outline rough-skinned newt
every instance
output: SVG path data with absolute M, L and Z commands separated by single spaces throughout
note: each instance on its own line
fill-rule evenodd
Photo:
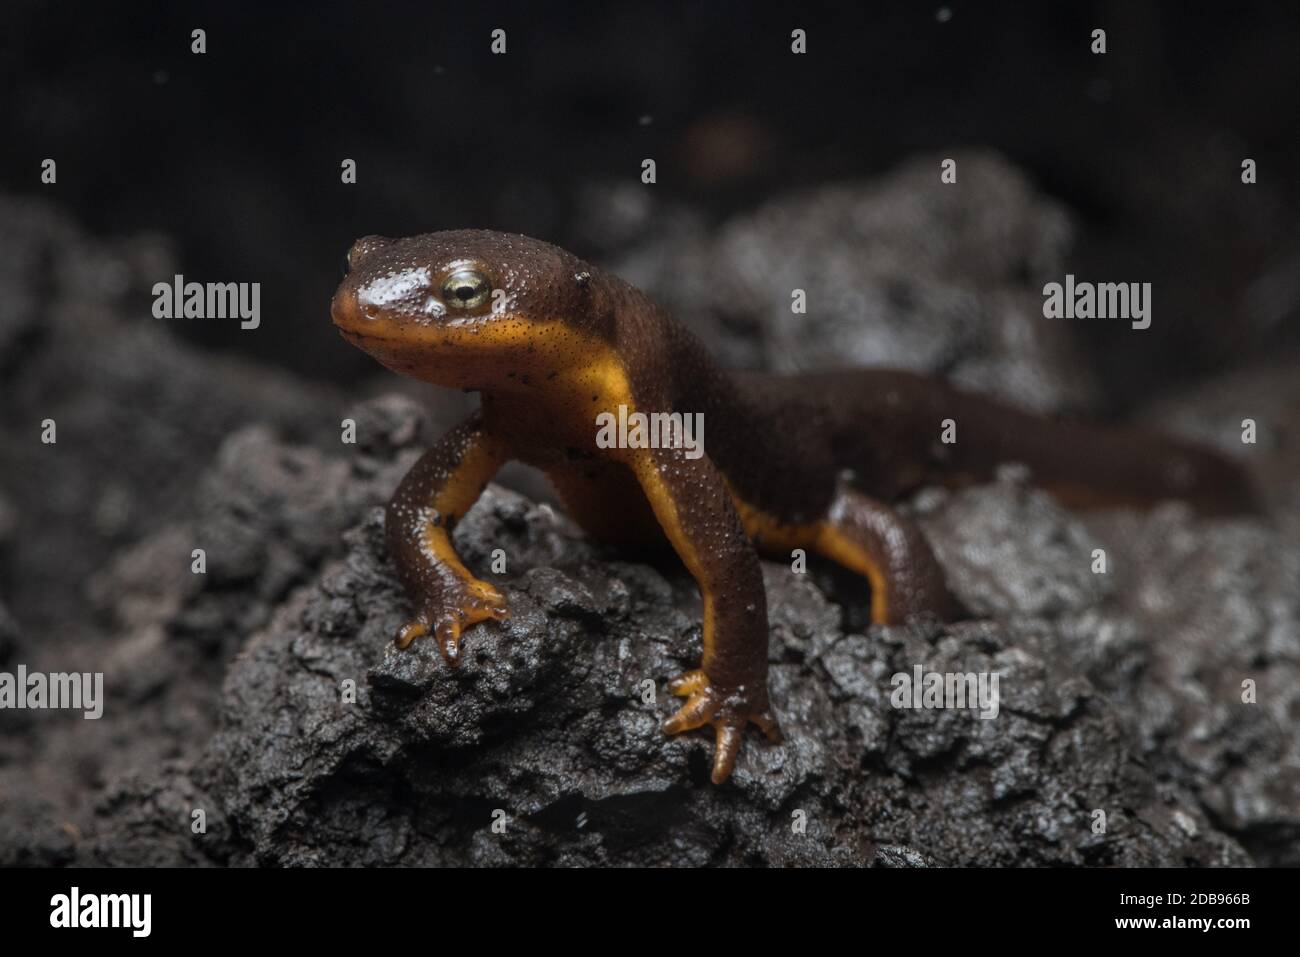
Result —
M 1074 505 L 1141 503 L 1176 497 L 1214 514 L 1254 508 L 1246 475 L 1227 457 L 1155 434 L 1039 417 L 914 373 L 868 369 L 793 376 L 728 373 L 717 365 L 697 339 L 640 290 L 555 246 L 530 238 L 487 231 L 448 231 L 401 239 L 366 237 L 354 243 L 330 312 L 341 334 L 390 369 L 428 382 L 481 392 L 481 408 L 424 454 L 401 482 L 386 511 L 388 544 L 415 611 L 395 638 L 400 647 L 431 634 L 448 663 L 457 664 L 463 628 L 509 614 L 499 589 L 473 576 L 453 550 L 451 531 L 506 460 L 521 460 L 542 469 L 581 528 L 601 540 L 644 543 L 666 537 L 699 585 L 703 601 L 703 660 L 668 686 L 686 702 L 663 726 L 671 734 L 712 724 L 717 734 L 713 781 L 729 777 L 749 721 L 777 740 L 781 734 L 767 694 L 768 623 L 759 552 L 806 548 L 867 577 L 872 588 L 872 621 L 897 624 L 918 615 L 947 620 L 954 612 L 941 569 L 919 527 L 891 505 L 927 483 L 955 485 L 987 478 L 1004 461 L 1025 463 L 1038 482 Z M 620 414 L 635 412 L 701 413 L 708 428 L 703 454 L 682 448 L 609 448 L 597 441 L 600 413 Z M 956 442 L 940 441 L 943 421 L 955 423 Z

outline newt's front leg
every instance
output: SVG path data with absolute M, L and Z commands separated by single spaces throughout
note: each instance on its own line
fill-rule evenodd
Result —
M 732 773 L 746 723 L 752 721 L 773 740 L 780 741 L 780 732 L 768 701 L 768 629 L 765 591 L 757 553 L 744 530 L 724 480 L 706 455 L 690 460 L 682 449 L 649 449 L 637 451 L 630 464 L 671 544 L 696 580 L 703 599 L 703 659 L 700 668 L 675 679 L 669 686 L 673 693 L 688 698 L 684 705 L 663 727 L 670 735 L 710 724 L 716 729 L 716 749 L 712 780 L 719 785 Z
M 399 630 L 395 640 L 399 648 L 406 648 L 415 638 L 432 633 L 449 665 L 458 664 L 460 635 L 464 628 L 482 620 L 506 618 L 508 614 L 505 599 L 495 587 L 474 577 L 462 563 L 454 549 L 450 536 L 455 524 L 476 501 L 485 486 L 506 459 L 505 449 L 487 433 L 477 412 L 431 447 L 404 477 L 386 510 L 386 529 L 390 552 L 417 613 Z

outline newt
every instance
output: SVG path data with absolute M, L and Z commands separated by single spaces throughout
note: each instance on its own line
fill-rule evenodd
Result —
M 452 531 L 503 463 L 519 459 L 544 471 L 580 528 L 600 541 L 642 544 L 668 541 L 696 581 L 703 603 L 701 666 L 671 680 L 669 690 L 686 699 L 663 727 L 669 735 L 712 725 L 717 739 L 711 779 L 720 784 L 730 776 L 749 723 L 779 741 L 781 732 L 768 695 L 768 618 L 759 554 L 802 548 L 846 567 L 870 581 L 872 622 L 895 625 L 919 617 L 950 621 L 956 610 L 939 563 L 917 523 L 894 506 L 925 484 L 956 486 L 989 478 L 1006 461 L 1026 464 L 1039 484 L 1073 505 L 1133 504 L 1180 498 L 1211 514 L 1252 511 L 1255 503 L 1248 477 L 1228 457 L 1150 432 L 1041 417 L 913 372 L 869 369 L 783 376 L 723 371 L 696 337 L 639 289 L 555 246 L 520 235 L 466 229 L 403 238 L 363 237 L 350 248 L 346 274 L 331 303 L 332 320 L 344 338 L 399 374 L 480 393 L 480 407 L 421 457 L 400 483 L 386 510 L 386 540 L 415 612 L 395 636 L 399 648 L 430 635 L 450 666 L 459 662 L 462 632 L 475 623 L 509 616 L 503 593 L 467 570 L 452 545 Z M 601 414 L 620 415 L 634 412 L 701 414 L 708 428 L 703 454 L 680 447 L 607 447 L 597 439 Z M 952 419 L 957 441 L 940 442 L 941 423 Z

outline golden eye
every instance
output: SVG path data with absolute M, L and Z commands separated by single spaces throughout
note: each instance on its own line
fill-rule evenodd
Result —
M 483 274 L 473 269 L 458 269 L 445 279 L 442 288 L 442 299 L 449 307 L 457 309 L 473 309 L 486 302 L 491 292 L 491 284 Z

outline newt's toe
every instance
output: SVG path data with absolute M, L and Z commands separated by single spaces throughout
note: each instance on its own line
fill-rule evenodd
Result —
M 677 712 L 663 724 L 663 731 L 668 734 L 675 734 L 701 727 L 710 721 L 719 709 L 719 705 L 714 696 L 705 690 L 692 693 L 685 704 Z
M 715 730 L 716 742 L 712 779 L 714 784 L 723 784 L 733 772 L 742 743 L 744 728 L 751 721 L 772 741 L 778 744 L 782 739 L 780 728 L 768 704 L 765 689 L 758 695 L 746 694 L 744 689 L 732 694 L 722 694 L 710 682 L 704 671 L 697 669 L 686 673 L 668 683 L 668 689 L 672 694 L 688 697 L 681 708 L 662 725 L 666 734 L 675 734 L 712 724 Z
M 459 619 L 455 617 L 447 617 L 440 621 L 434 629 L 434 637 L 446 663 L 452 667 L 458 666 L 460 659 L 460 637 L 462 629 Z
M 687 672 L 669 681 L 667 687 L 670 693 L 677 696 L 690 696 L 706 687 L 708 683 L 707 677 L 703 671 L 698 669 Z
M 509 610 L 504 596 L 493 586 L 485 582 L 474 580 L 464 583 L 453 601 L 445 598 L 429 602 L 417 617 L 400 628 L 395 638 L 395 643 L 399 649 L 406 649 L 417 638 L 431 634 L 437 643 L 444 660 L 454 668 L 460 662 L 460 642 L 464 630 L 479 622 L 487 620 L 503 620 L 509 618 Z
M 715 758 L 711 779 L 716 786 L 724 783 L 730 776 L 734 768 L 741 744 L 742 734 L 742 726 L 715 722 L 716 738 Z
M 424 636 L 428 631 L 427 625 L 418 620 L 405 623 L 398 631 L 395 637 L 394 642 L 399 649 L 404 650 L 409 647 L 416 638 Z

